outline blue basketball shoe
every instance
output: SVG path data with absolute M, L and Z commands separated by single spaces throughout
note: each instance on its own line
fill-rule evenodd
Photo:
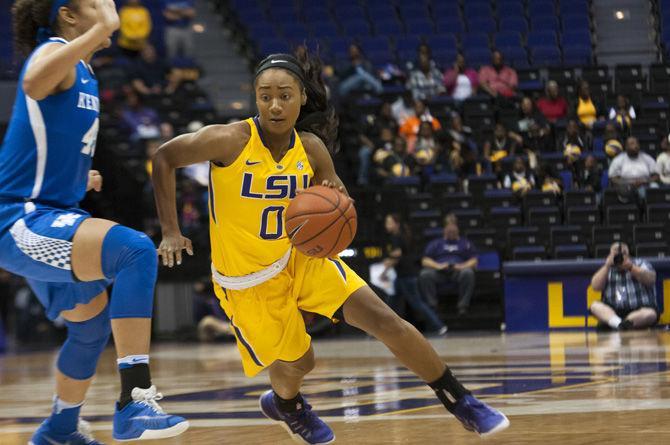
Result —
M 466 395 L 456 402 L 453 413 L 466 429 L 477 433 L 481 436 L 486 436 L 494 434 L 505 429 L 511 424 L 504 414 L 480 401 L 472 395 Z
M 177 436 L 188 429 L 190 423 L 180 416 L 166 414 L 156 402 L 164 397 L 157 392 L 155 385 L 147 389 L 133 388 L 131 395 L 133 401 L 127 404 L 123 409 L 119 410 L 117 405 L 113 421 L 113 438 L 118 441 L 162 439 Z
M 31 445 L 105 445 L 101 442 L 97 441 L 92 437 L 91 432 L 90 423 L 80 420 L 78 424 L 78 430 L 68 435 L 64 436 L 57 435 L 52 432 L 48 421 L 43 422 L 27 444 Z
M 321 445 L 331 443 L 335 441 L 335 436 L 331 428 L 316 415 L 311 409 L 312 407 L 305 401 L 304 406 L 295 413 L 287 413 L 280 411 L 276 404 L 273 391 L 270 390 L 261 395 L 259 403 L 262 413 L 268 418 L 281 424 L 288 432 L 295 442 L 308 445 Z

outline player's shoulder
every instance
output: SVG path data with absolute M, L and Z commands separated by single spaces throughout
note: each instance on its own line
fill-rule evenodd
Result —
M 200 129 L 195 135 L 199 139 L 203 142 L 221 143 L 223 142 L 233 147 L 244 147 L 251 137 L 251 130 L 249 125 L 245 120 L 228 124 L 216 124 L 208 125 Z

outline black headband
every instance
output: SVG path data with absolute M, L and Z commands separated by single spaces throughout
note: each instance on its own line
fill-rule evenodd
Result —
M 295 75 L 304 86 L 305 82 L 305 76 L 302 67 L 291 58 L 293 57 L 287 57 L 280 55 L 269 57 L 262 62 L 260 66 L 256 70 L 254 80 L 255 81 L 263 71 L 273 68 L 281 68 L 287 70 Z

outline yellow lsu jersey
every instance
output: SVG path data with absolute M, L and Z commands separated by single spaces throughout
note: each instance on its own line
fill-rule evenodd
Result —
M 291 138 L 289 149 L 279 163 L 273 159 L 269 149 L 265 146 L 259 121 L 254 117 L 245 121 L 250 125 L 251 135 L 244 149 L 231 165 L 222 167 L 210 162 L 209 206 L 210 210 L 210 235 L 213 263 L 218 272 L 227 276 L 240 276 L 259 271 L 281 258 L 290 248 L 290 242 L 285 232 L 284 215 L 291 199 L 295 197 L 297 190 L 308 188 L 314 173 L 301 141 L 295 129 Z

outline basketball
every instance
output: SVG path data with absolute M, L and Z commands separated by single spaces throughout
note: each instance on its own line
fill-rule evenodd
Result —
M 291 243 L 300 251 L 309 256 L 321 258 L 335 256 L 348 247 L 356 234 L 357 226 L 357 217 L 355 208 L 351 199 L 342 193 L 335 189 L 323 186 L 313 186 L 298 194 L 291 202 L 286 212 L 285 225 Z

